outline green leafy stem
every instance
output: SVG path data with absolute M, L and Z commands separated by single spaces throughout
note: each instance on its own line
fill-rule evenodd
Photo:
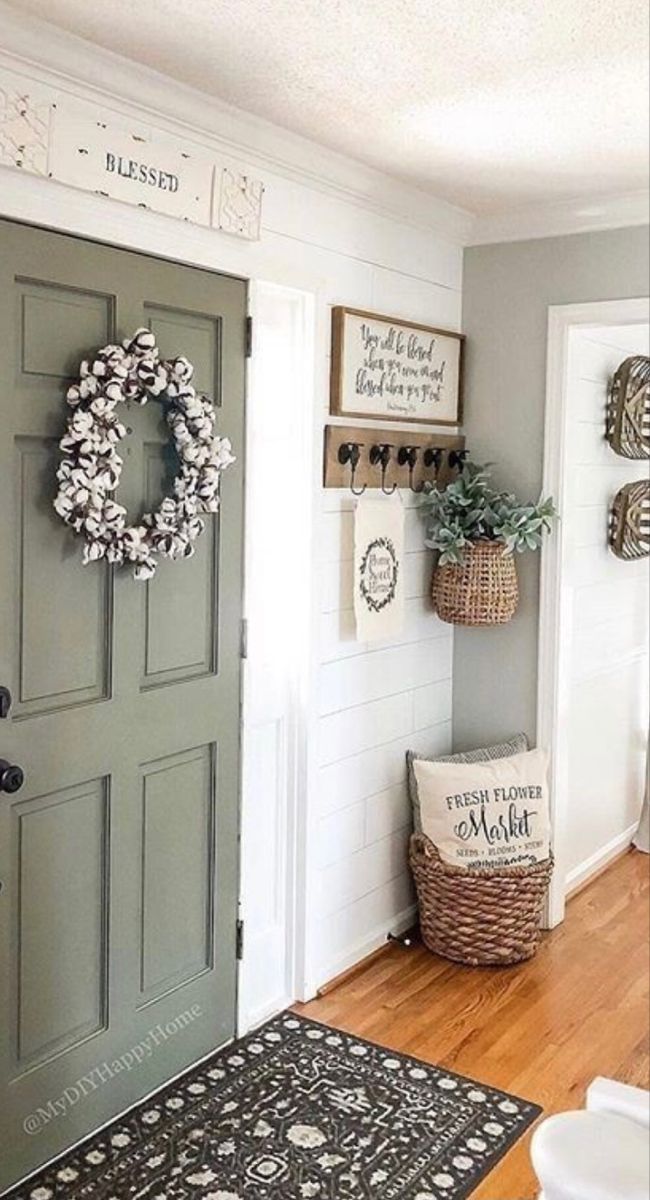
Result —
M 473 463 L 466 463 L 457 479 L 442 490 L 430 485 L 421 502 L 421 511 L 425 524 L 425 545 L 440 553 L 439 564 L 462 564 L 465 551 L 471 544 L 481 541 L 501 542 L 508 553 L 539 550 L 544 534 L 551 531 L 553 521 L 557 514 L 552 498 L 541 498 L 538 503 L 521 504 L 513 493 L 497 491 L 491 484 L 490 464 L 481 466 Z

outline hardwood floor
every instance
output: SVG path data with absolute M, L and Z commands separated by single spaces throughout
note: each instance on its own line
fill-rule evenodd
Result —
M 564 924 L 545 936 L 537 957 L 526 965 L 500 969 L 459 967 L 431 955 L 420 945 L 410 950 L 395 945 L 323 997 L 298 1009 L 307 1016 L 512 1092 L 542 1105 L 546 1114 L 582 1106 L 586 1085 L 599 1073 L 640 1086 L 649 1087 L 648 1007 L 649 1003 L 649 859 L 637 851 L 629 851 L 570 902 Z M 473 1200 L 532 1200 L 538 1193 L 525 1137 L 473 1194 Z

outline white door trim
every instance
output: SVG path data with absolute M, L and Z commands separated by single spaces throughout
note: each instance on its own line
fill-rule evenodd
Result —
M 313 391 L 315 297 L 311 293 L 272 283 L 252 281 L 249 301 L 255 314 L 247 426 L 247 503 L 244 610 L 248 624 L 248 653 L 243 665 L 243 706 L 241 848 L 241 914 L 244 921 L 244 956 L 240 972 L 238 1033 L 243 1034 L 304 995 L 304 973 L 307 845 L 309 834 L 305 797 L 308 793 L 306 753 L 309 746 L 309 698 L 312 693 L 310 651 L 313 572 L 305 568 L 306 548 L 312 546 L 313 505 L 309 502 L 315 470 L 311 407 L 303 402 Z
M 566 876 L 567 758 L 566 719 L 568 703 L 568 670 L 571 649 L 570 592 L 566 579 L 566 546 L 561 519 L 555 532 L 542 549 L 539 626 L 537 729 L 538 744 L 550 749 L 551 816 L 556 862 L 556 867 L 549 894 L 547 923 L 552 929 L 564 919 L 567 884 Z M 544 448 L 543 494 L 553 496 L 560 514 L 564 511 L 566 496 L 566 461 L 569 414 L 567 390 L 569 345 L 572 331 L 577 328 L 627 324 L 645 324 L 648 320 L 648 298 L 635 298 L 549 307 L 548 324 L 547 380 Z
M 0 168 L 0 217 L 217 272 L 235 275 L 249 281 L 249 310 L 255 324 L 260 289 L 283 285 L 287 274 L 273 265 L 267 274 L 276 276 L 275 282 L 261 282 L 267 262 L 263 247 L 88 193 L 18 171 Z M 285 723 L 291 734 L 286 743 L 286 844 L 281 847 L 287 900 L 285 941 L 287 994 L 276 998 L 279 1006 L 314 994 L 306 980 L 308 953 L 308 893 L 313 886 L 310 868 L 310 812 L 313 709 L 313 656 L 309 647 L 300 658 L 286 693 Z M 302 348 L 301 386 L 294 389 L 297 418 L 287 433 L 292 443 L 278 469 L 296 473 L 302 516 L 294 550 L 295 561 L 304 565 L 305 585 L 296 601 L 300 606 L 299 624 L 312 636 L 314 615 L 311 593 L 314 541 L 312 534 L 317 492 L 316 460 L 319 442 L 318 412 L 304 398 L 313 396 L 317 283 L 312 291 L 286 287 L 297 300 Z M 245 487 L 245 552 L 259 513 L 259 504 L 274 504 L 275 495 L 255 496 L 251 474 L 247 471 Z M 266 399 L 262 382 L 249 367 L 247 374 L 247 444 L 254 433 L 255 414 Z M 239 1035 L 266 1015 L 259 1006 L 248 1006 L 245 988 L 240 986 L 236 1028 Z M 244 616 L 255 621 L 255 599 L 244 581 Z M 241 774 L 244 786 L 244 753 L 250 698 L 244 695 Z M 283 530 L 283 514 L 278 512 L 277 530 Z M 242 809 L 248 798 L 242 785 Z M 246 897 L 241 895 L 242 908 L 246 909 Z

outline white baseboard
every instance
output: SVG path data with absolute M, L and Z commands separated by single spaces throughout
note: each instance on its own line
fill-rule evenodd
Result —
M 290 996 L 286 995 L 277 997 L 263 1006 L 239 1015 L 237 1036 L 241 1037 L 258 1028 L 277 1015 L 290 1007 L 294 1002 Z
M 390 931 L 383 925 L 328 964 L 319 975 L 317 987 L 321 988 L 356 966 L 387 943 L 389 932 L 395 936 L 401 935 L 415 923 L 418 908 L 413 904 L 400 913 L 390 922 Z
M 588 858 L 567 873 L 565 886 L 567 894 L 575 891 L 600 871 L 631 844 L 638 825 L 635 823 L 623 832 L 612 839 Z

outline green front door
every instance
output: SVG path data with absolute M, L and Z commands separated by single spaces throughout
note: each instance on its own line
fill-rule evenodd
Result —
M 235 1019 L 240 674 L 246 284 L 239 280 L 12 223 L 0 222 L 0 684 L 11 691 L 10 716 L 0 720 L 0 758 L 22 767 L 26 779 L 20 791 L 0 796 L 0 1191 L 72 1144 L 233 1036 Z M 181 562 L 162 561 L 155 579 L 145 584 L 100 562 L 82 566 L 80 543 L 53 512 L 57 447 L 66 420 L 65 390 L 81 359 L 102 346 L 130 335 L 141 325 L 153 330 L 163 356 L 186 355 L 196 366 L 195 382 L 219 403 L 218 431 L 231 438 L 238 461 L 223 477 L 221 513 L 209 519 L 194 558 Z M 124 471 L 118 495 L 133 518 L 160 499 L 174 471 L 161 407 L 154 403 L 125 413 Z

